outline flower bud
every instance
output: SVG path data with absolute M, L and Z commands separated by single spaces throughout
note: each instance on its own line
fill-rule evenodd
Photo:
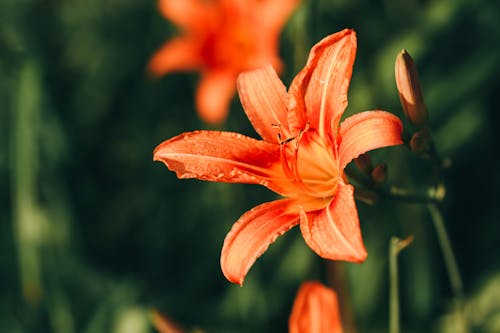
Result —
M 410 147 L 412 151 L 418 155 L 424 155 L 428 154 L 431 150 L 433 145 L 432 138 L 429 132 L 425 127 L 424 129 L 420 130 L 413 134 L 413 135 L 410 141 Z
M 373 168 L 370 156 L 367 153 L 359 155 L 356 159 L 355 157 L 354 161 L 359 170 L 366 174 L 370 174 Z
M 382 183 L 386 181 L 387 177 L 387 165 L 384 163 L 382 163 L 374 167 L 371 173 L 371 176 L 372 180 L 376 183 Z
M 428 116 L 427 109 L 425 105 L 421 88 L 416 67 L 410 55 L 404 50 L 402 50 L 397 57 L 395 65 L 395 71 L 396 83 L 405 117 L 409 120 L 411 124 L 419 128 L 423 127 L 427 122 Z
M 356 187 L 355 190 L 354 194 L 356 199 L 361 201 L 367 204 L 372 205 L 380 201 L 380 195 L 373 191 L 369 190 L 367 190 Z

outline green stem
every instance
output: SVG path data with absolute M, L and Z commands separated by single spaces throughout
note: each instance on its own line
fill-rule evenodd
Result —
M 444 223 L 443 217 L 438 207 L 434 204 L 429 204 L 427 207 L 432 218 L 438 239 L 443 255 L 444 260 L 449 277 L 452 291 L 455 297 L 459 298 L 463 297 L 463 286 L 457 263 L 451 245 Z
M 439 186 L 429 188 L 428 190 L 422 193 L 413 193 L 409 192 L 405 189 L 393 186 L 389 188 L 388 192 L 384 193 L 384 197 L 387 199 L 391 199 L 396 200 L 408 202 L 419 203 L 437 203 L 441 202 L 444 198 L 445 194 L 445 188 L 441 185 L 437 185 Z
M 438 241 L 440 245 L 449 279 L 451 288 L 456 302 L 459 321 L 462 327 L 462 332 L 468 332 L 468 327 L 464 310 L 464 297 L 462 280 L 458 266 L 444 222 L 444 219 L 440 210 L 436 204 L 429 204 L 427 206 L 435 228 Z
M 389 265 L 390 283 L 389 318 L 389 333 L 400 333 L 400 315 L 399 292 L 398 279 L 399 281 L 398 272 L 398 265 L 397 258 L 399 253 L 405 248 L 413 241 L 413 237 L 411 236 L 403 240 L 396 237 L 392 237 L 391 239 L 389 251 Z
M 436 204 L 441 202 L 444 198 L 445 194 L 445 190 L 444 186 L 440 184 L 438 186 L 429 188 L 427 191 L 418 193 L 410 192 L 405 189 L 393 186 L 387 190 L 377 189 L 372 190 L 368 189 L 356 188 L 355 193 L 356 198 L 369 204 L 373 204 L 382 199 L 419 204 Z
M 339 306 L 341 310 L 341 317 L 343 329 L 345 333 L 356 333 L 357 331 L 354 315 L 348 280 L 345 263 L 338 261 L 326 260 L 326 266 L 327 280 L 329 285 L 336 290 L 338 298 Z
M 398 279 L 397 260 L 397 255 L 394 244 L 396 239 L 391 239 L 391 244 L 389 252 L 389 259 L 390 281 L 390 290 L 389 311 L 390 315 L 389 322 L 389 333 L 398 333 L 400 332 L 399 293 Z

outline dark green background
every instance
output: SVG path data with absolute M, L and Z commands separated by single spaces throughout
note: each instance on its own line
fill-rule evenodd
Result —
M 152 307 L 170 315 L 187 328 L 213 332 L 285 332 L 292 301 L 300 282 L 307 279 L 326 281 L 325 263 L 305 245 L 297 227 L 280 238 L 253 266 L 242 289 L 225 281 L 218 264 L 223 239 L 234 221 L 249 208 L 275 198 L 274 193 L 256 186 L 206 183 L 194 180 L 180 181 L 160 163 L 152 163 L 152 151 L 159 142 L 185 131 L 207 128 L 196 116 L 193 99 L 197 73 L 176 73 L 153 81 L 144 70 L 149 58 L 164 41 L 176 34 L 176 29 L 158 14 L 154 0 L 0 0 L 0 332 L 114 333 L 149 332 L 148 312 Z M 500 332 L 500 195 L 499 124 L 500 10 L 498 1 L 449 0 L 435 1 L 305 0 L 283 31 L 280 51 L 286 65 L 283 78 L 287 85 L 303 65 L 311 46 L 323 37 L 349 26 L 357 31 L 358 51 L 349 97 L 348 114 L 379 107 L 402 116 L 394 80 L 394 59 L 404 47 L 416 59 L 438 151 L 453 161 L 446 175 L 447 195 L 444 205 L 445 219 L 464 280 L 467 309 L 474 332 Z M 375 206 L 358 203 L 364 238 L 370 255 L 363 265 L 345 264 L 358 332 L 387 332 L 388 318 L 388 252 L 390 236 L 415 235 L 415 242 L 399 256 L 403 332 L 456 332 L 450 312 L 452 295 L 432 224 L 424 206 L 385 202 Z M 415 190 L 431 185 L 429 163 L 416 158 L 402 146 L 372 153 L 373 161 L 389 163 L 389 182 Z M 228 121 L 219 128 L 256 136 L 235 96 Z

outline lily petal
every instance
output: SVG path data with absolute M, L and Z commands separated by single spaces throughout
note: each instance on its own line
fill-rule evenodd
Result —
M 183 37 L 175 38 L 166 43 L 157 51 L 155 53 L 149 62 L 148 67 L 149 72 L 158 76 L 174 71 L 186 71 L 196 69 L 201 67 L 203 63 L 200 53 L 200 45 L 194 40 Z
M 287 193 L 285 185 L 287 180 L 283 173 L 280 161 L 280 149 L 279 145 L 253 139 L 237 133 L 213 131 L 196 131 L 182 134 L 160 144 L 154 151 L 154 160 L 163 162 L 170 170 L 175 171 L 179 178 L 195 178 L 203 180 L 219 182 L 259 184 L 263 185 L 278 193 Z
M 268 0 L 266 1 L 257 2 L 258 9 L 254 12 L 258 13 L 260 22 L 262 22 L 263 27 L 270 35 L 274 35 L 278 36 L 280 31 L 286 23 L 292 13 L 296 8 L 300 2 L 297 0 Z
M 354 30 L 346 29 L 323 39 L 312 48 L 306 65 L 293 81 L 289 93 L 294 96 L 298 105 L 302 104 L 305 109 L 310 126 L 318 130 L 320 136 L 325 137 L 331 135 L 336 136 L 340 119 L 347 105 L 347 94 L 356 52 L 356 36 Z
M 338 300 L 335 291 L 317 282 L 310 281 L 302 284 L 296 296 L 289 320 L 289 333 L 343 333 Z
M 327 259 L 336 260 L 341 260 L 353 262 L 361 262 L 365 260 L 367 256 L 367 252 L 363 244 L 358 215 L 354 199 L 354 189 L 351 185 L 347 185 L 340 181 L 338 182 L 338 192 L 325 209 L 318 212 L 307 213 L 303 212 L 301 214 L 300 226 L 302 234 L 307 244 L 320 256 Z
M 237 15 L 241 15 L 245 13 L 245 12 L 249 10 L 250 12 L 254 10 L 255 1 L 241 0 L 217 0 L 218 5 L 226 11 L 232 14 Z
M 197 0 L 159 0 L 158 5 L 159 10 L 163 16 L 182 28 L 190 29 L 195 29 L 201 32 L 203 28 L 208 22 L 209 15 L 214 15 L 214 10 L 213 6 L 210 6 L 208 2 Z
M 286 88 L 270 64 L 262 68 L 240 74 L 237 81 L 237 86 L 241 102 L 246 113 L 254 128 L 265 141 L 279 143 L 278 133 L 285 139 L 290 136 L 288 128 L 287 113 L 287 95 Z
M 316 65 L 313 70 L 305 98 L 308 117 L 309 121 L 317 128 L 321 136 L 325 137 L 332 132 L 335 136 L 342 114 L 347 106 L 347 94 L 352 72 L 356 50 L 356 36 L 354 30 L 344 30 L 324 39 L 317 44 L 311 51 L 312 62 L 317 59 Z
M 247 212 L 235 223 L 225 239 L 221 255 L 221 267 L 225 276 L 229 281 L 242 285 L 245 277 L 247 273 L 257 258 L 265 252 L 269 245 L 275 241 L 277 237 L 283 234 L 299 222 L 298 209 L 294 200 L 290 199 L 282 199 L 260 205 Z
M 339 137 L 341 141 L 339 147 L 340 169 L 343 170 L 348 163 L 361 154 L 373 149 L 402 144 L 402 123 L 398 117 L 388 112 L 382 111 L 365 111 L 349 117 L 342 122 L 339 132 Z
M 197 109 L 202 119 L 208 123 L 213 124 L 218 124 L 222 122 L 226 119 L 230 104 L 236 88 L 236 76 L 232 71 L 226 70 L 210 70 L 203 74 L 198 86 L 196 97 Z

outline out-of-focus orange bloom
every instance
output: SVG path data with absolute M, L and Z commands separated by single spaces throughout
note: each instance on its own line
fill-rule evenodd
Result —
M 150 314 L 152 326 L 153 325 L 159 333 L 185 333 L 186 331 L 181 327 L 173 320 L 167 316 L 159 313 L 158 311 L 154 310 Z
M 289 333 L 342 333 L 342 327 L 337 296 L 334 290 L 326 287 L 319 282 L 309 281 L 303 283 L 299 289 L 295 299 L 289 321 Z M 163 333 L 185 333 L 186 331 L 169 318 L 156 311 L 152 311 L 151 316 L 151 322 L 158 332 Z
M 161 161 L 180 178 L 195 178 L 211 181 L 237 183 L 250 183 L 263 185 L 286 198 L 257 206 L 240 217 L 226 237 L 221 254 L 221 269 L 228 280 L 242 285 L 245 276 L 254 262 L 276 238 L 298 223 L 306 243 L 320 256 L 328 259 L 363 262 L 367 255 L 362 239 L 352 185 L 348 184 L 343 170 L 352 159 L 372 149 L 401 144 L 402 125 L 398 117 L 384 111 L 366 111 L 352 116 L 340 123 L 340 119 L 347 105 L 347 93 L 356 51 L 356 36 L 353 30 L 344 30 L 325 38 L 313 47 L 305 67 L 295 78 L 288 92 L 271 66 L 241 74 L 238 80 L 238 91 L 247 116 L 263 140 L 257 140 L 237 133 L 214 131 L 200 131 L 185 133 L 164 142 L 154 150 L 154 159 Z
M 341 319 L 337 297 L 335 291 L 317 282 L 305 282 L 300 287 L 296 297 L 289 320 L 289 333 L 343 333 Z
M 300 0 L 159 0 L 159 11 L 168 19 L 181 28 L 182 32 L 181 36 L 171 39 L 154 54 L 148 66 L 150 72 L 156 75 L 161 75 L 174 71 L 187 71 L 196 70 L 201 72 L 201 78 L 197 90 L 196 98 L 197 108 L 202 119 L 210 123 L 219 123 L 225 120 L 231 99 L 236 89 L 236 78 L 240 72 L 271 64 L 278 70 L 282 67 L 278 54 L 278 42 L 280 31 Z

